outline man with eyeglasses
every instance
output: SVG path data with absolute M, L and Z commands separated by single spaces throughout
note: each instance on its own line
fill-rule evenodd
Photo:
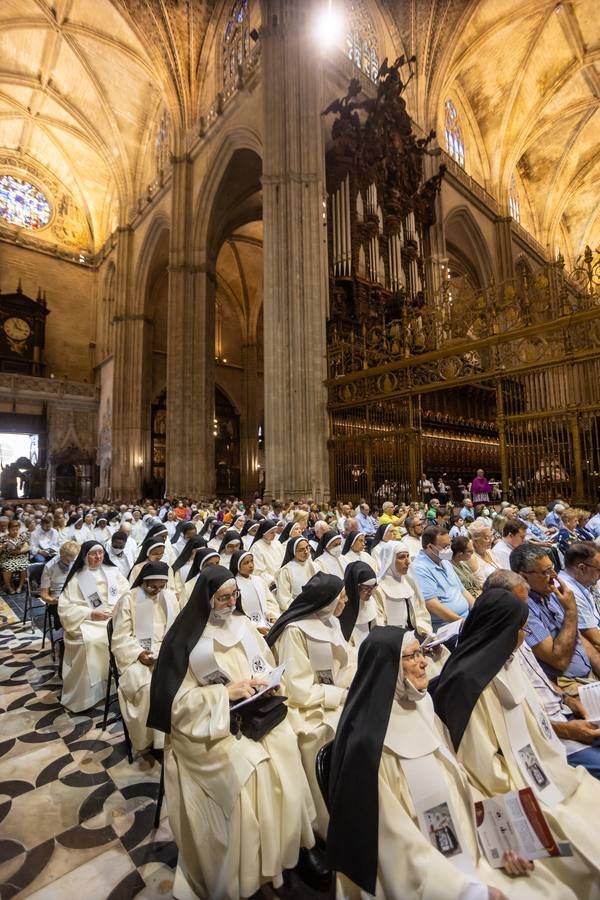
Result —
M 545 548 L 527 542 L 513 550 L 510 556 L 510 568 L 524 577 L 529 586 L 529 613 L 527 642 L 547 675 L 556 682 L 563 691 L 571 696 L 578 696 L 580 684 L 597 680 L 596 676 L 600 671 L 600 653 L 579 634 L 577 604 L 572 590 L 562 581 L 557 578 L 552 561 Z
M 561 575 L 562 580 L 573 592 L 577 606 L 578 620 L 578 627 L 581 635 L 600 653 L 600 615 L 592 591 L 600 578 L 600 549 L 595 543 L 586 541 L 572 544 L 565 550 L 565 570 Z
M 578 698 L 567 696 L 544 671 L 528 644 L 526 640 L 517 649 L 516 654 L 523 673 L 535 689 L 538 699 L 556 734 L 563 744 L 569 765 L 575 766 L 582 765 L 596 778 L 600 779 L 600 729 L 595 722 L 587 720 L 584 708 Z M 523 603 L 528 604 L 529 594 L 529 585 L 522 576 L 513 571 L 499 570 L 488 576 L 483 587 L 483 591 L 498 588 L 512 592 Z M 524 628 L 526 639 L 530 632 L 528 623 Z

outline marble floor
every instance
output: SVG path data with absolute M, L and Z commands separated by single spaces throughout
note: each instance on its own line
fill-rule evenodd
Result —
M 107 731 L 102 731 L 102 707 L 80 716 L 66 712 L 59 702 L 61 683 L 49 648 L 41 649 L 41 632 L 30 627 L 0 621 L 0 899 L 29 898 L 44 900 L 129 900 L 134 897 L 155 900 L 171 898 L 177 851 L 169 826 L 167 804 L 163 803 L 160 826 L 156 831 L 153 824 L 160 768 L 150 757 L 138 757 L 129 765 L 120 721 L 111 714 Z M 315 893 L 299 879 L 291 872 L 278 896 L 296 900 L 325 897 L 327 893 Z M 273 892 L 266 886 L 256 898 L 274 898 Z

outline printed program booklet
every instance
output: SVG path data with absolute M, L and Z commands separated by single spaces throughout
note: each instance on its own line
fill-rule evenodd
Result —
M 541 858 L 573 855 L 569 842 L 556 841 L 532 790 L 524 789 L 476 802 L 475 807 L 477 829 L 480 845 L 488 861 L 493 868 L 500 868 L 503 863 L 503 853 L 508 850 L 514 851 L 524 858 L 532 860 Z

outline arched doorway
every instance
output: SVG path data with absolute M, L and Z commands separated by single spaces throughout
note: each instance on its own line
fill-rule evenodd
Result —
M 213 433 L 215 440 L 215 466 L 216 492 L 219 497 L 230 496 L 239 497 L 240 491 L 240 416 L 228 397 L 217 385 L 215 391 L 215 412 Z

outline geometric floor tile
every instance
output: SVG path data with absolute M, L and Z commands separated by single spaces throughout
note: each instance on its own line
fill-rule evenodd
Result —
M 69 713 L 60 704 L 61 683 L 48 645 L 42 652 L 39 629 L 5 622 L 0 616 L 0 900 L 134 900 L 170 900 L 178 851 L 169 828 L 167 802 L 163 803 L 159 829 L 153 829 L 160 768 L 150 756 L 135 757 L 132 765 L 128 763 L 121 721 L 113 712 L 106 731 L 101 731 L 103 704 L 83 715 Z M 312 891 L 293 872 L 286 875 L 286 885 L 275 894 L 267 885 L 253 900 L 272 900 L 277 896 L 291 900 L 321 900 L 329 894 Z

